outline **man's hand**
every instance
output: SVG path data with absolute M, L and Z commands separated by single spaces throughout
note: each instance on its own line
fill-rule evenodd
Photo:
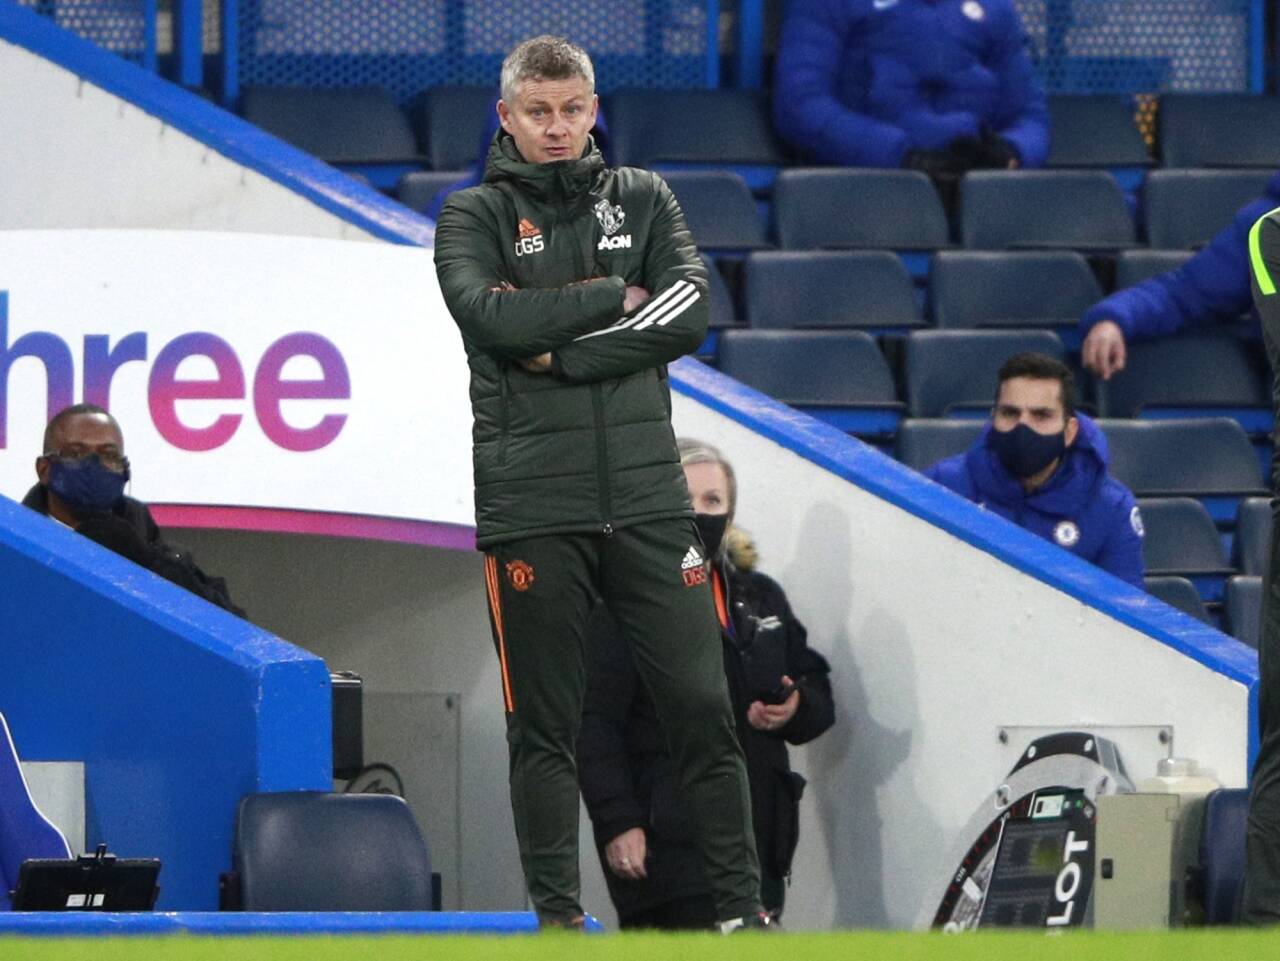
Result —
M 1102 320 L 1092 327 L 1083 341 L 1081 354 L 1083 366 L 1107 381 L 1112 375 L 1124 369 L 1126 362 L 1126 346 L 1123 332 L 1115 322 L 1110 320 Z
M 963 174 L 968 168 L 949 151 L 943 150 L 911 150 L 904 157 L 902 163 L 904 169 L 918 170 L 933 178 Z
M 628 830 L 609 841 L 605 848 L 606 862 L 613 873 L 620 878 L 627 880 L 639 880 L 648 877 L 645 867 L 646 849 L 646 838 L 643 828 L 636 827 Z
M 525 359 L 519 362 L 524 369 L 532 373 L 546 373 L 550 372 L 552 365 L 552 355 L 549 351 L 535 357 Z
M 790 721 L 798 709 L 801 693 L 797 686 L 786 700 L 779 704 L 766 704 L 761 701 L 752 702 L 748 708 L 747 719 L 753 728 L 763 731 L 774 731 L 782 727 Z M 785 685 L 793 683 L 791 678 L 784 676 L 781 681 Z
M 639 307 L 649 299 L 651 295 L 647 289 L 636 286 L 626 286 L 623 310 L 624 313 L 629 313 Z

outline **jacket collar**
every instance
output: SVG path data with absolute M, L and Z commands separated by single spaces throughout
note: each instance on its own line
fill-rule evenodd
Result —
M 27 492 L 22 501 L 22 505 L 39 513 L 49 515 L 48 496 L 48 490 L 41 484 L 37 483 Z
M 593 138 L 588 138 L 587 148 L 582 158 L 542 164 L 528 163 L 520 154 L 512 137 L 499 127 L 489 148 L 483 181 L 487 183 L 509 182 L 537 200 L 557 202 L 574 202 L 589 192 L 605 168 L 604 159 Z

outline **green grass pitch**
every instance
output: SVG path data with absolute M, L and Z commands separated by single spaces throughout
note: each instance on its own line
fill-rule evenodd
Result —
M 0 957 L 8 961 L 320 961 L 558 961 L 583 957 L 598 961 L 861 961 L 866 958 L 893 961 L 1168 961 L 1229 961 L 1236 958 L 1263 959 L 1280 955 L 1280 933 L 1223 930 L 1134 933 L 1070 932 L 1058 935 L 1031 933 L 987 933 L 955 935 L 880 932 L 745 934 L 726 938 L 714 935 L 575 935 L 558 933 L 535 936 L 379 936 L 279 937 L 263 936 L 195 937 L 108 937 L 77 939 L 0 938 Z

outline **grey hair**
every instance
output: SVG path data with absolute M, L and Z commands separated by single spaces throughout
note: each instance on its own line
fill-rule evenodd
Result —
M 729 502 L 728 509 L 729 523 L 732 524 L 737 504 L 737 487 L 736 476 L 732 465 L 715 446 L 699 440 L 688 438 L 679 438 L 676 443 L 682 466 L 701 463 L 717 464 L 723 469 L 726 479 Z
M 510 104 L 515 96 L 518 85 L 527 80 L 561 80 L 579 76 L 586 80 L 590 92 L 594 93 L 595 78 L 593 65 L 585 50 L 563 38 L 550 35 L 542 35 L 521 42 L 508 55 L 502 64 L 500 84 L 502 101 Z

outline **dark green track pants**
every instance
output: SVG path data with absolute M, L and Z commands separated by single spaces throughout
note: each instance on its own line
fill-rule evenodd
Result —
M 644 523 L 605 534 L 550 535 L 503 543 L 487 550 L 485 568 L 492 628 L 501 668 L 509 747 L 511 798 L 521 859 L 531 899 L 542 922 L 563 922 L 581 914 L 578 839 L 579 792 L 574 755 L 585 686 L 584 628 L 595 597 L 602 597 L 628 640 L 639 672 L 652 694 L 677 765 L 721 919 L 745 915 L 759 909 L 759 870 L 751 826 L 751 809 L 743 757 L 735 734 L 712 596 L 702 572 L 700 543 L 691 519 L 675 518 Z

